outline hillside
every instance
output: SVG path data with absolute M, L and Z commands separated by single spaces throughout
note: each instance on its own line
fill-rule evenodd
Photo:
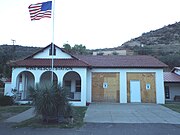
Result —
M 135 55 L 138 54 L 147 55 L 151 55 L 157 58 L 167 64 L 171 68 L 175 67 L 176 66 L 180 66 L 180 22 L 177 23 L 173 24 L 172 24 L 159 29 L 144 33 L 139 37 L 132 39 L 131 40 L 124 43 L 121 47 L 133 50 Z
M 3 76 L 5 76 L 9 77 L 11 73 L 9 65 L 7 63 L 13 60 L 22 59 L 32 54 L 40 49 L 41 48 L 35 47 L 30 47 L 15 45 L 0 45 L 0 79 Z
M 162 27 L 162 28 L 145 33 L 142 34 L 142 36 L 135 38 L 127 42 L 126 42 L 122 45 L 123 47 L 128 46 L 132 46 L 149 45 L 155 45 L 153 46 L 158 45 L 180 45 L 180 22 L 177 23 Z
M 7 56 L 5 57 L 7 57 L 12 60 L 12 59 L 16 60 L 17 59 L 21 59 L 25 57 L 27 57 L 27 56 L 32 54 L 40 49 L 39 47 L 30 47 L 26 46 L 14 45 L 0 45 L 0 55 L 4 55 L 3 54 Z

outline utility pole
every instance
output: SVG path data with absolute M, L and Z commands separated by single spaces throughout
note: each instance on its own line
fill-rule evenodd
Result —
M 16 46 L 14 46 L 16 41 L 17 40 L 11 39 L 12 43 L 13 43 L 12 56 L 12 60 L 15 60 L 15 56 Z
M 17 40 L 12 39 L 11 40 L 13 44 L 14 45 L 16 41 Z

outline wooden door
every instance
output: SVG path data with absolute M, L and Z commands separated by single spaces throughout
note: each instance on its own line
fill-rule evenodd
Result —
M 92 101 L 95 102 L 119 102 L 119 87 L 120 89 L 119 80 L 119 73 L 93 73 L 92 78 Z

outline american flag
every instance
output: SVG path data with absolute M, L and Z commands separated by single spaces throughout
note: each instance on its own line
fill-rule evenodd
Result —
M 44 2 L 35 4 L 31 4 L 29 7 L 29 9 L 31 21 L 35 20 L 39 20 L 43 18 L 51 18 L 52 3 L 52 1 L 46 1 L 48 2 Z

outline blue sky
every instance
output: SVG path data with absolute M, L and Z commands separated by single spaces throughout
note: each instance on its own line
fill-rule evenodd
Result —
M 140 36 L 142 33 L 157 29 L 169 24 L 175 23 L 180 21 L 180 0 L 55 0 L 55 22 L 54 43 L 61 47 L 64 43 L 68 43 L 72 45 L 77 44 L 81 44 L 85 45 L 88 49 L 103 48 L 109 48 L 119 46 L 125 42 L 133 38 Z M 0 45 L 5 44 L 12 44 L 11 39 L 17 40 L 15 44 L 26 46 L 36 46 L 43 47 L 49 44 L 52 40 L 52 23 L 51 19 L 46 18 L 38 21 L 31 21 L 28 9 L 29 5 L 41 2 L 45 2 L 47 0 L 0 0 L 0 14 L 1 18 L 0 25 Z

